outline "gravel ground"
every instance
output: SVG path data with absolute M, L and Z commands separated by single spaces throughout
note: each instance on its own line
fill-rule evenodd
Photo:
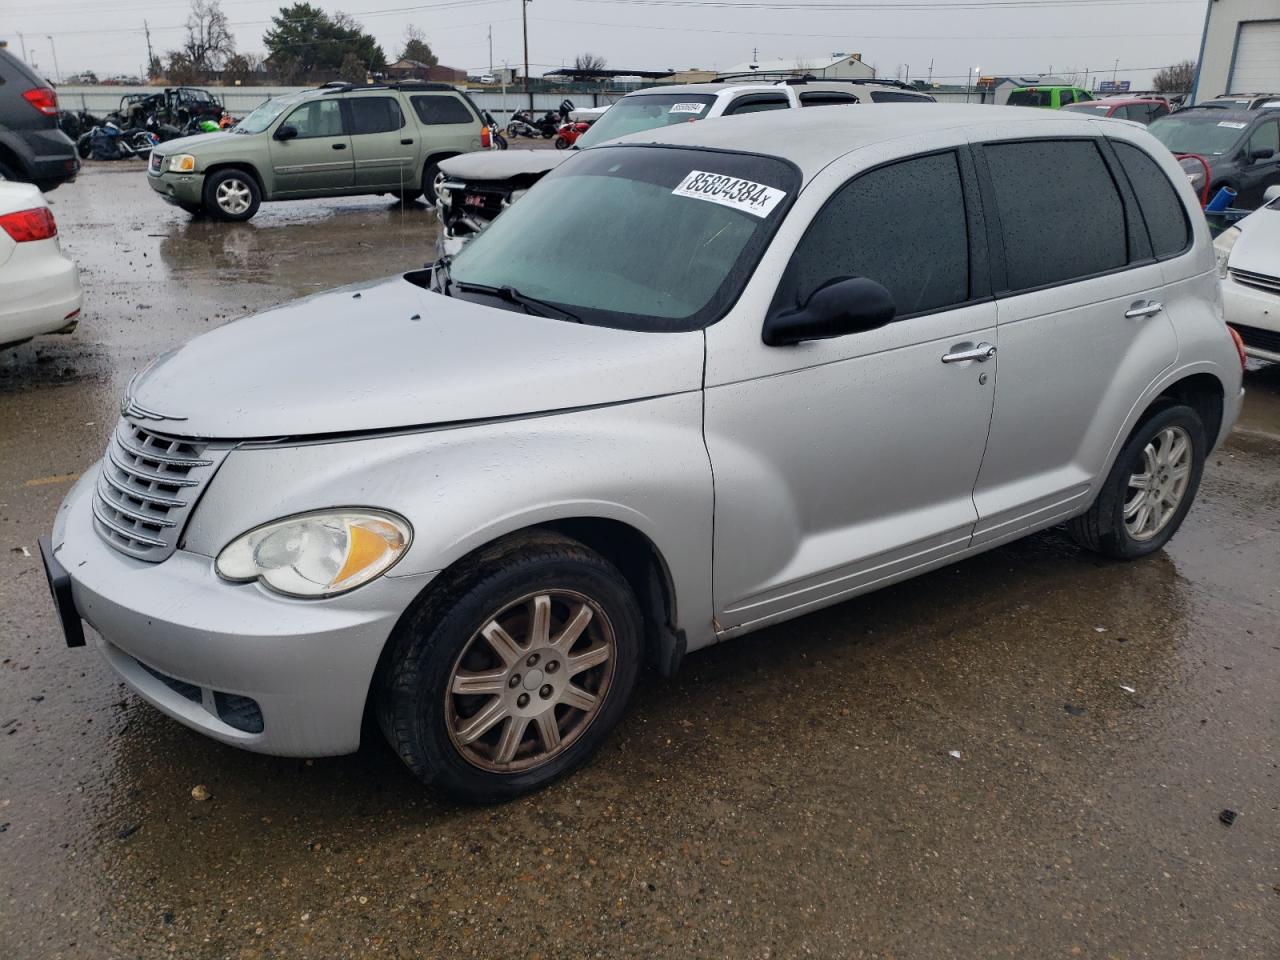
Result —
M 82 266 L 88 304 L 79 331 L 0 353 L 0 958 L 74 958 L 619 957 L 1026 958 L 1275 958 L 1280 935 L 1280 578 L 1280 367 L 1251 370 L 1245 416 L 1228 445 L 1213 456 L 1198 503 L 1167 552 L 1128 566 L 1100 561 L 1052 531 L 914 581 L 692 656 L 675 680 L 646 679 L 630 717 L 597 760 L 564 784 L 496 809 L 455 808 L 426 794 L 375 736 L 353 757 L 305 762 L 254 756 L 209 741 L 160 715 L 125 690 L 94 651 L 62 646 L 34 548 L 71 481 L 101 455 L 125 382 L 153 356 L 223 322 L 306 293 L 421 265 L 435 244 L 433 214 L 371 198 L 269 205 L 248 225 L 194 221 L 151 196 L 139 164 L 90 165 L 78 182 L 51 195 L 66 247 Z M 1240 814 L 1230 828 L 1218 820 L 1226 807 Z

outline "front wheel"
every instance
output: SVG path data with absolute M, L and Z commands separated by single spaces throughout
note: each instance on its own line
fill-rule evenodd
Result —
M 567 139 L 562 136 L 557 136 L 554 143 L 555 148 L 560 150 L 567 149 L 570 145 Z
M 205 210 L 218 219 L 237 222 L 248 221 L 257 211 L 261 202 L 261 193 L 254 178 L 240 170 L 228 169 L 219 171 L 206 178 L 203 194 L 203 203 Z
M 1161 410 L 1142 423 L 1127 441 L 1090 510 L 1069 523 L 1070 534 L 1084 547 L 1117 559 L 1134 559 L 1160 550 L 1180 527 L 1196 495 L 1208 450 L 1204 424 L 1195 410 L 1186 405 L 1172 405 Z
M 642 630 L 640 610 L 629 585 L 614 566 L 578 542 L 547 533 L 516 539 L 489 551 L 467 565 L 406 615 L 393 635 L 378 687 L 377 716 L 388 742 L 420 779 L 465 802 L 496 802 L 540 788 L 578 767 L 595 751 L 623 715 L 639 676 Z
M 507 125 L 506 132 L 507 137 L 514 139 L 519 138 L 519 129 L 514 123 Z

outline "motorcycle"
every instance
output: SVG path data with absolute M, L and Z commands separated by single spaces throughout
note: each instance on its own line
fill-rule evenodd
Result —
M 554 143 L 555 149 L 566 149 L 575 143 L 579 137 L 589 129 L 592 124 L 585 122 L 580 121 L 566 123 L 560 126 Z
M 530 114 L 527 110 L 518 110 L 513 113 L 506 128 L 506 136 L 513 139 L 523 136 L 534 138 L 541 136 L 541 132 Z
M 499 124 L 489 111 L 485 110 L 481 112 L 485 124 L 482 129 L 481 140 L 482 148 L 494 150 L 505 150 L 509 147 L 507 141 L 500 131 Z
M 115 122 L 108 121 L 83 134 L 77 141 L 77 151 L 82 159 L 115 160 L 146 155 L 162 141 L 157 133 L 143 129 L 122 130 Z

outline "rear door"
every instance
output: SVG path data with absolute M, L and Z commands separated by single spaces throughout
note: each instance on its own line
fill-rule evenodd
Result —
M 349 191 L 353 183 L 353 162 L 341 98 L 325 96 L 306 102 L 293 109 L 276 128 L 276 135 L 286 124 L 295 128 L 298 136 L 287 140 L 271 138 L 269 152 L 275 186 L 271 197 L 298 195 L 314 192 Z
M 1012 539 L 1075 513 L 1086 504 L 1094 480 L 1105 467 L 1113 444 L 1140 393 L 1178 357 L 1178 342 L 1163 303 L 1163 271 L 1154 254 L 1133 190 L 1110 148 L 1098 138 L 987 142 L 976 147 L 988 215 L 998 226 L 992 272 L 998 304 L 999 383 L 987 451 L 974 493 L 979 516 L 974 545 Z
M 403 189 L 419 183 L 418 138 L 401 109 L 399 99 L 392 93 L 373 95 L 360 95 L 345 99 L 354 165 L 354 185 L 358 190 Z

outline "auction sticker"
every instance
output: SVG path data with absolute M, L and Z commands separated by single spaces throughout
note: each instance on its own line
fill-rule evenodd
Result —
M 679 102 L 672 105 L 669 110 L 669 113 L 676 114 L 682 113 L 695 114 L 699 114 L 703 112 L 707 105 L 705 103 L 691 102 Z
M 772 210 L 786 195 L 785 191 L 747 180 L 726 175 L 693 170 L 671 191 L 675 195 L 701 199 L 727 206 L 762 218 L 767 217 Z
M 1235 129 L 1244 129 L 1248 126 L 1247 122 L 1222 121 L 1217 124 L 1220 127 Z

